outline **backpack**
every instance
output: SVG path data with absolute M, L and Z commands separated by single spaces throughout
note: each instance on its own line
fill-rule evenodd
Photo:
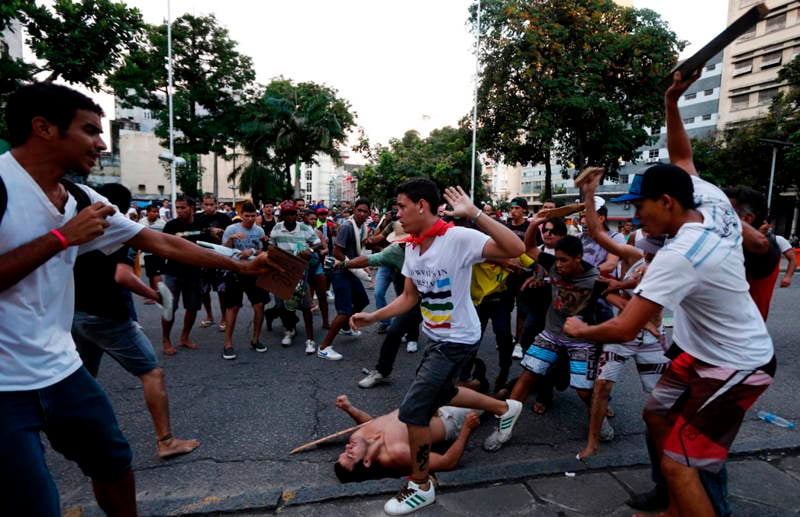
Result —
M 61 178 L 59 181 L 64 186 L 68 193 L 72 195 L 75 199 L 77 204 L 77 211 L 79 212 L 90 205 L 91 201 L 87 193 L 75 183 L 65 178 Z M 7 207 L 8 199 L 8 193 L 2 177 L 0 177 L 0 224 L 1 224 Z

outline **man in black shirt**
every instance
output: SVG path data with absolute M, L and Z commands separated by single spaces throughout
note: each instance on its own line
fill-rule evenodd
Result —
M 196 318 L 197 311 L 201 308 L 202 293 L 201 288 L 201 275 L 200 268 L 169 259 L 166 263 L 164 269 L 164 280 L 173 297 L 173 318 L 169 320 L 162 319 L 162 340 L 165 355 L 173 355 L 178 352 L 171 342 L 170 335 L 174 319 L 174 313 L 182 294 L 185 312 L 182 331 L 179 340 L 179 345 L 191 349 L 198 349 L 197 345 L 190 340 L 189 335 Z M 195 218 L 196 201 L 189 196 L 179 195 L 175 204 L 177 217 L 168 222 L 163 229 L 163 233 L 175 235 L 193 242 L 203 239 L 203 227 Z
M 152 345 L 140 328 L 130 317 L 130 291 L 160 303 L 164 302 L 160 294 L 140 280 L 133 270 L 133 264 L 129 257 L 129 248 L 125 246 L 111 255 L 106 255 L 100 251 L 92 251 L 78 257 L 74 267 L 75 289 L 75 311 L 72 328 L 73 337 L 84 365 L 93 377 L 97 376 L 103 352 L 108 353 L 128 372 L 140 378 L 144 391 L 144 397 L 156 431 L 158 455 L 162 458 L 168 458 L 193 451 L 200 443 L 196 440 L 185 440 L 174 437 L 171 430 L 169 406 L 162 368 L 158 364 Z M 130 190 L 119 184 L 107 184 L 97 190 L 121 209 L 130 203 Z
M 217 244 L 222 244 L 221 239 L 224 231 L 232 222 L 228 215 L 217 210 L 218 204 L 215 196 L 210 193 L 203 194 L 202 209 L 195 217 L 197 224 L 201 226 L 203 233 L 201 240 Z M 220 330 L 224 330 L 224 321 L 226 308 L 223 295 L 225 282 L 223 270 L 203 268 L 201 272 L 201 282 L 202 302 L 207 315 L 200 325 L 203 329 L 210 326 L 214 323 L 210 292 L 212 290 L 218 293 L 218 298 L 220 309 Z

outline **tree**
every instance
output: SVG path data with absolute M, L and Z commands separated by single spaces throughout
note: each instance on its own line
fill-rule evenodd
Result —
M 6 97 L 21 85 L 32 81 L 40 74 L 47 74 L 43 80 L 52 81 L 59 79 L 95 90 L 100 87 L 102 77 L 111 71 L 125 54 L 137 48 L 140 42 L 145 26 L 139 11 L 122 3 L 109 0 L 54 0 L 49 8 L 26 0 L 5 0 L 0 6 L 0 31 L 9 27 L 13 19 L 18 20 L 24 24 L 28 35 L 26 42 L 37 58 L 37 64 L 29 64 L 9 56 L 0 56 L 0 109 L 4 106 Z M 4 124 L 0 122 L 0 137 L 5 134 Z
M 388 147 L 379 146 L 370 150 L 367 154 L 371 161 L 363 170 L 355 172 L 358 182 L 359 193 L 368 193 L 369 198 L 380 205 L 385 205 L 396 196 L 396 186 L 413 177 L 428 177 L 438 184 L 440 191 L 449 186 L 459 185 L 466 189 L 470 186 L 471 163 L 471 130 L 466 127 L 453 128 L 449 126 L 433 130 L 427 138 L 423 138 L 414 130 L 407 131 L 401 139 L 391 139 Z M 475 199 L 484 199 L 486 192 L 478 169 L 475 187 Z
M 240 186 L 244 192 L 251 191 L 255 198 L 283 196 L 292 186 L 292 167 L 295 167 L 294 184 L 294 196 L 299 197 L 300 190 L 299 163 L 317 163 L 316 155 L 323 154 L 330 156 L 335 163 L 341 163 L 340 152 L 355 121 L 349 102 L 338 97 L 338 92 L 332 88 L 311 82 L 293 83 L 290 79 L 278 78 L 269 83 L 258 98 L 244 107 L 240 129 L 240 140 L 251 162 L 239 172 L 235 171 L 232 178 L 240 174 Z
M 551 197 L 551 157 L 558 157 L 580 169 L 588 163 L 605 166 L 612 176 L 618 169 L 620 160 L 633 161 L 637 150 L 651 138 L 644 128 L 658 124 L 663 115 L 663 95 L 658 83 L 676 62 L 678 51 L 684 47 L 654 11 L 620 7 L 611 0 L 487 0 L 482 3 L 479 58 L 481 65 L 478 108 L 480 147 L 493 157 L 511 163 L 546 163 L 545 197 Z M 476 23 L 476 7 L 472 5 L 472 23 Z
M 189 166 L 181 178 L 180 189 L 187 194 L 196 194 L 200 173 L 198 156 L 212 151 L 221 155 L 235 140 L 243 105 L 251 94 L 255 75 L 251 59 L 236 50 L 236 42 L 230 39 L 228 31 L 220 26 L 213 15 L 199 17 L 186 14 L 174 20 L 172 27 L 173 61 L 173 97 L 175 140 L 175 154 L 186 156 Z M 169 139 L 169 127 L 167 97 L 168 74 L 165 65 L 167 57 L 167 29 L 166 24 L 148 28 L 146 44 L 126 57 L 124 63 L 109 77 L 108 82 L 123 106 L 150 109 L 160 123 L 155 132 L 166 146 Z

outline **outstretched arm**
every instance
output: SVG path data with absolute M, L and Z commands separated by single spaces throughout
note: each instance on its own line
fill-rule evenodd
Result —
M 683 169 L 691 175 L 698 175 L 693 162 L 691 144 L 684 126 L 677 103 L 680 98 L 694 81 L 700 77 L 701 71 L 698 70 L 688 78 L 683 79 L 681 72 L 675 72 L 672 85 L 666 90 L 665 99 L 667 138 L 667 147 L 671 163 Z

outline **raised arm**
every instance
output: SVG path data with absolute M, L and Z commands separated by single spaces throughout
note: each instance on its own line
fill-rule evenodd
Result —
M 339 395 L 336 400 L 336 407 L 348 414 L 358 425 L 366 422 L 372 420 L 372 416 L 357 407 L 353 406 L 346 395 Z
M 503 224 L 483 214 L 476 206 L 461 187 L 449 187 L 445 189 L 444 198 L 453 208 L 452 215 L 456 217 L 467 218 L 474 221 L 481 230 L 491 238 L 483 248 L 483 258 L 515 258 L 526 252 L 523 243 L 512 231 Z
M 609 236 L 599 219 L 596 210 L 594 199 L 595 192 L 604 173 L 605 169 L 597 167 L 591 167 L 588 179 L 582 184 L 581 189 L 586 207 L 585 216 L 589 234 L 597 243 L 611 254 L 621 258 L 629 265 L 633 264 L 643 256 L 642 252 L 636 247 L 625 244 L 618 243 Z
M 693 162 L 691 144 L 685 129 L 678 106 L 678 101 L 692 83 L 696 81 L 700 76 L 701 71 L 696 71 L 693 75 L 683 80 L 681 72 L 675 72 L 672 85 L 667 90 L 665 96 L 665 102 L 667 137 L 667 147 L 671 163 L 683 169 L 691 175 L 698 175 Z

